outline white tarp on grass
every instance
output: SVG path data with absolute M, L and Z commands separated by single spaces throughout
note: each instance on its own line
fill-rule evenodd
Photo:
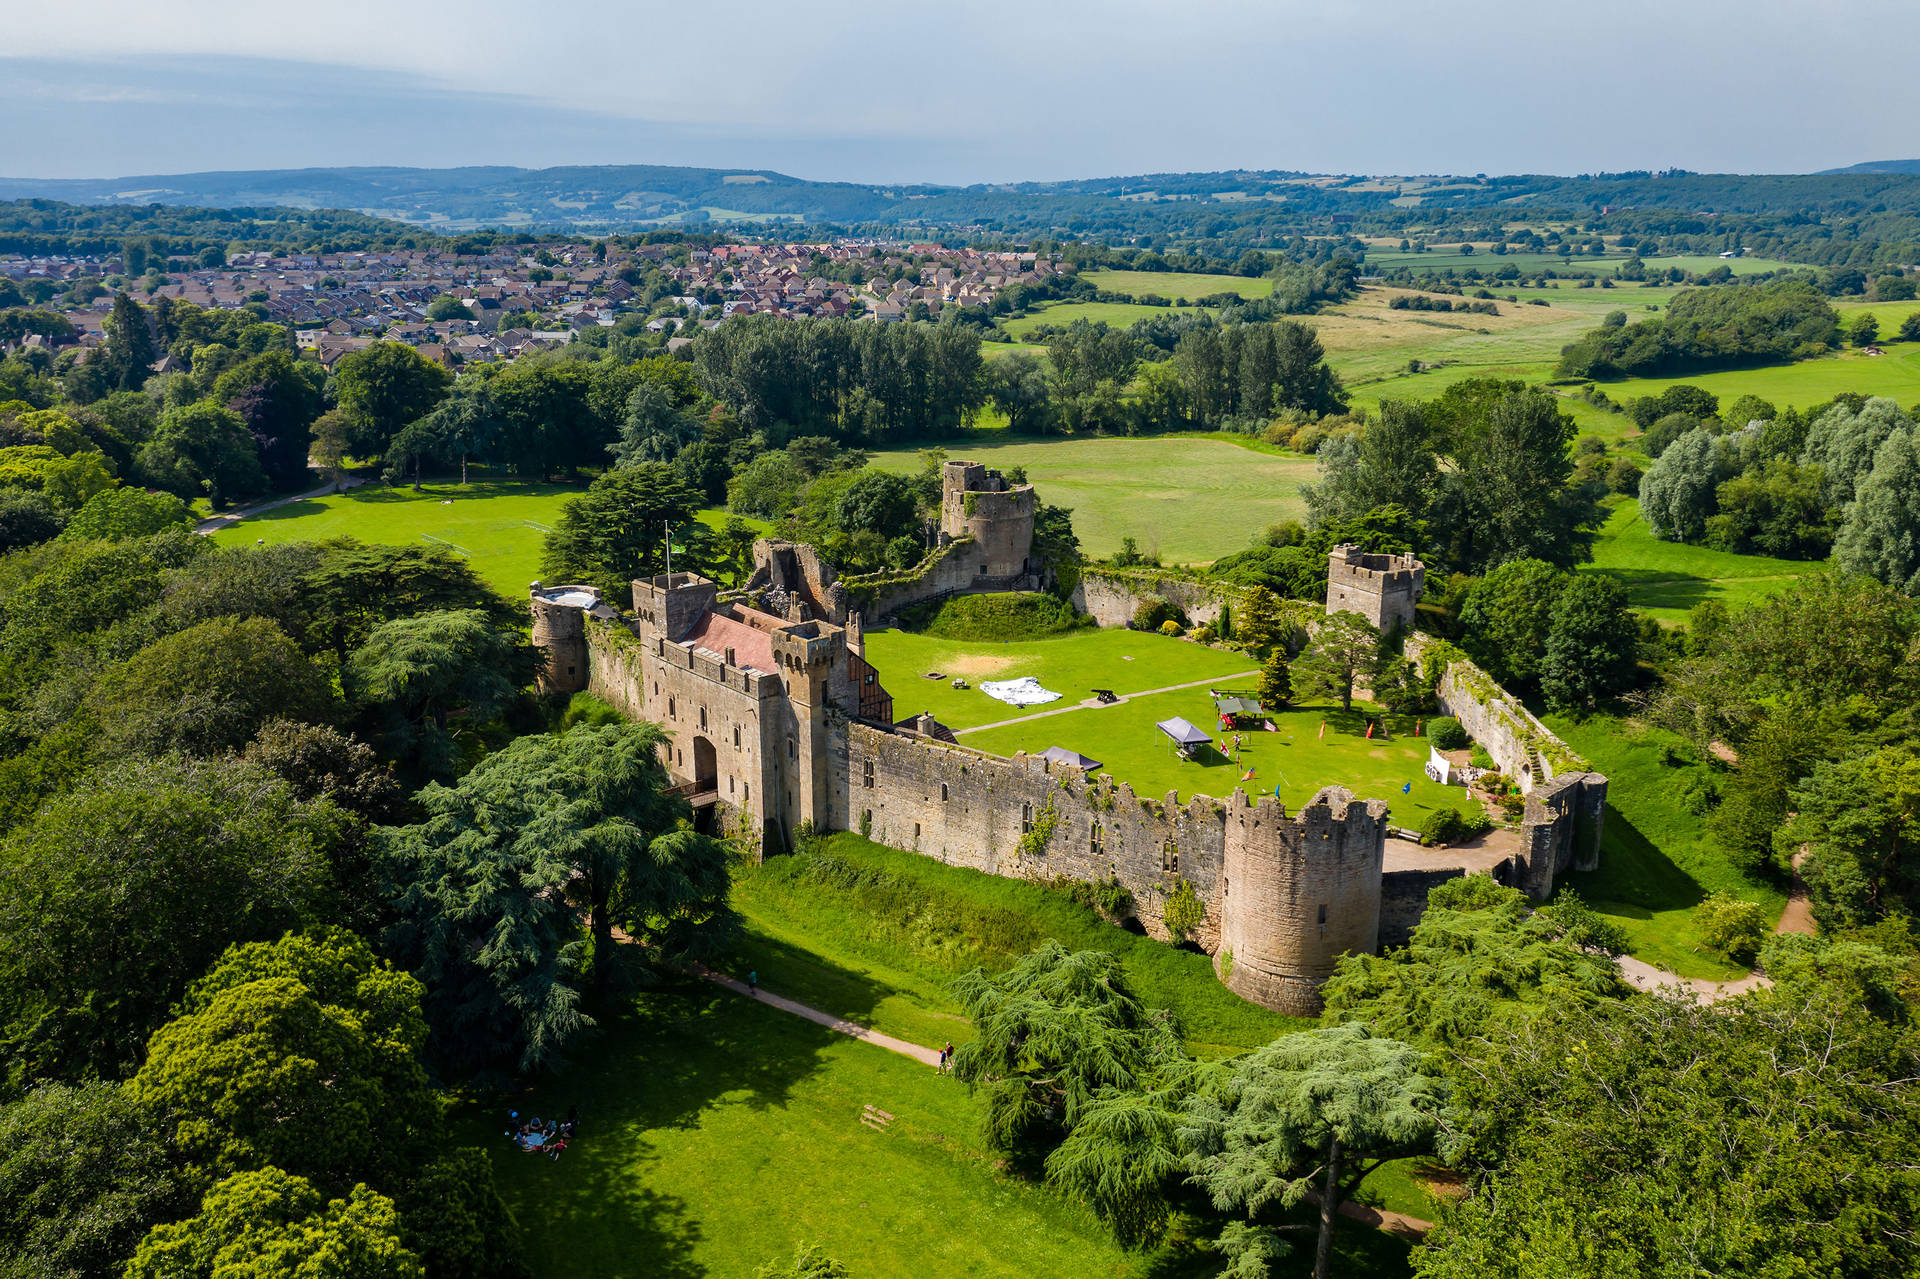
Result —
M 982 682 L 979 686 L 980 691 L 991 697 L 1010 705 L 1022 707 L 1047 703 L 1061 698 L 1061 694 L 1047 690 L 1034 677 L 1025 677 L 1015 680 Z

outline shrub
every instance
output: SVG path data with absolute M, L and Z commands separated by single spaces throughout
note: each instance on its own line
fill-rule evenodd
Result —
M 1490 771 L 1497 771 L 1498 767 L 1484 746 L 1476 743 L 1473 747 L 1470 757 L 1470 762 L 1474 767 Z
M 1003 593 L 955 596 L 936 605 L 903 611 L 901 622 L 908 628 L 933 636 L 964 641 L 1004 642 L 1061 633 L 1093 623 L 1077 614 L 1070 604 L 1051 594 L 1030 592 Z
M 1177 941 L 1186 940 L 1204 919 L 1204 908 L 1190 882 L 1182 878 L 1174 892 L 1167 898 L 1163 912 L 1163 921 L 1170 935 Z
M 1465 827 L 1461 813 L 1456 808 L 1449 808 L 1433 810 L 1422 825 L 1419 838 L 1423 846 L 1437 846 L 1450 844 L 1462 839 Z
M 1172 621 L 1184 626 L 1188 620 L 1183 612 L 1169 600 L 1160 596 L 1153 596 L 1143 600 L 1137 605 L 1132 622 L 1133 629 L 1145 631 L 1161 630 L 1166 622 Z
M 1178 637 L 1182 632 L 1182 627 L 1180 623 L 1172 619 L 1168 619 L 1160 624 L 1159 629 L 1162 634 L 1171 637 Z
M 1715 892 L 1695 908 L 1695 916 L 1700 925 L 1706 944 L 1734 962 L 1745 965 L 1753 962 L 1769 932 L 1763 908 L 1757 903 L 1738 899 L 1724 892 Z
M 1469 745 L 1471 738 L 1456 718 L 1448 716 L 1432 719 L 1427 726 L 1427 733 L 1432 745 L 1441 750 L 1452 750 L 1463 749 Z
M 1114 876 L 1089 882 L 1058 875 L 1050 886 L 1114 923 L 1120 923 L 1135 916 L 1136 902 L 1130 891 Z
M 1218 636 L 1212 625 L 1203 624 L 1194 629 L 1192 636 L 1197 642 L 1204 644 L 1212 644 Z

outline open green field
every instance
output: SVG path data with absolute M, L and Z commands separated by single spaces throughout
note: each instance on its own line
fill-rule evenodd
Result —
M 483 481 L 469 484 L 428 483 L 418 493 L 410 487 L 391 488 L 370 484 L 341 493 L 291 503 L 226 526 L 212 535 L 220 545 L 285 542 L 351 536 L 372 544 L 443 544 L 466 558 L 480 577 L 509 599 L 523 599 L 529 582 L 538 577 L 544 538 L 566 500 L 580 494 L 585 486 Z M 725 511 L 701 512 L 701 521 L 717 527 L 729 517 Z M 748 520 L 758 528 L 766 527 L 761 521 Z
M 971 728 L 1034 712 L 1074 706 L 1098 688 L 1111 688 L 1122 696 L 1194 681 L 1231 677 L 1250 670 L 1254 664 L 1244 653 L 1227 652 L 1153 633 L 1111 628 L 1082 630 L 1041 639 L 1003 643 L 952 640 L 893 629 L 868 632 L 866 658 L 876 666 L 893 700 L 900 720 L 925 710 L 952 729 Z M 1027 709 L 1007 705 L 979 691 L 981 681 L 1027 677 L 1062 695 L 1061 701 Z M 964 677 L 972 687 L 961 691 L 950 687 L 955 676 Z M 941 680 L 924 678 L 930 672 L 940 672 Z
M 1830 399 L 1844 391 L 1891 398 L 1907 406 L 1920 401 L 1920 343 L 1882 342 L 1883 355 L 1873 357 L 1851 349 L 1813 359 L 1740 370 L 1730 370 L 1662 378 L 1631 378 L 1597 383 L 1615 401 L 1656 394 L 1677 383 L 1698 386 L 1720 397 L 1724 406 L 1743 394 L 1754 394 L 1781 407 L 1794 406 L 1804 408 Z M 1911 308 L 1911 303 L 1896 304 Z
M 1056 301 L 1038 304 L 1026 315 L 1007 320 L 1002 327 L 1016 338 L 1024 338 L 1035 329 L 1044 325 L 1067 326 L 1079 319 L 1123 329 L 1138 321 L 1159 315 L 1199 313 L 1207 309 L 1191 307 L 1166 307 L 1128 303 Z
M 998 973 L 1049 939 L 1074 950 L 1099 949 L 1119 956 L 1134 992 L 1149 1006 L 1173 1010 L 1193 1051 L 1209 1057 L 1241 1052 L 1313 1023 L 1269 1011 L 1236 996 L 1217 980 L 1208 957 L 1121 929 L 1061 892 L 1028 881 L 994 876 L 881 845 L 847 832 L 831 837 L 819 854 L 779 857 L 737 873 L 733 899 L 748 928 L 730 967 L 741 976 L 752 967 L 765 988 L 919 1044 L 961 1043 L 972 1034 L 949 990 L 953 978 L 976 967 Z
M 1611 276 L 1626 262 L 1629 252 L 1611 248 L 1600 258 L 1584 253 L 1563 257 L 1556 253 L 1514 252 L 1499 256 L 1491 253 L 1487 244 L 1477 243 L 1472 255 L 1458 253 L 1457 242 L 1448 242 L 1424 253 L 1402 252 L 1395 248 L 1373 248 L 1367 252 L 1366 265 L 1370 270 L 1383 271 L 1404 267 L 1415 272 L 1475 268 L 1485 273 L 1509 265 L 1529 274 L 1545 270 L 1572 272 L 1585 271 Z M 1714 255 L 1670 255 L 1642 259 L 1650 271 L 1677 268 L 1701 275 L 1724 264 L 1737 276 L 1794 268 L 1796 264 L 1752 256 L 1723 260 Z
M 1023 465 L 1044 502 L 1069 508 L 1084 551 L 1091 557 L 1105 557 L 1120 549 L 1122 537 L 1133 536 L 1142 552 L 1156 550 L 1169 563 L 1205 563 L 1246 547 L 1253 533 L 1273 523 L 1305 516 L 1298 486 L 1316 474 L 1312 458 L 1264 454 L 1218 440 L 1179 436 L 1135 439 L 1096 437 L 1054 438 L 1012 437 L 1000 441 L 972 439 L 949 448 L 953 456 L 971 458 L 998 468 Z M 922 465 L 918 448 L 875 451 L 873 465 L 904 474 L 918 473 Z
M 1709 893 L 1722 890 L 1763 904 L 1776 917 L 1786 901 L 1779 889 L 1749 880 L 1731 866 L 1698 817 L 1687 810 L 1684 798 L 1684 769 L 1668 760 L 1688 756 L 1690 750 L 1671 734 L 1602 715 L 1581 720 L 1552 714 L 1543 722 L 1610 779 L 1599 867 L 1595 872 L 1570 875 L 1565 883 L 1627 931 L 1635 956 L 1683 976 L 1725 980 L 1743 973 L 1707 950 L 1691 910 Z
M 1579 571 L 1608 573 L 1627 585 L 1633 606 L 1668 624 L 1684 622 L 1688 609 L 1711 598 L 1732 607 L 1747 604 L 1789 587 L 1798 577 L 1821 570 L 1822 563 L 1737 554 L 1656 539 L 1642 517 L 1636 499 L 1620 498 L 1596 538 L 1593 560 Z
M 1264 298 L 1272 294 L 1273 282 L 1270 278 L 1220 274 L 1182 273 L 1121 270 L 1083 271 L 1080 276 L 1102 291 L 1123 293 L 1133 296 L 1157 295 L 1170 301 L 1191 300 L 1222 293 L 1232 293 L 1244 299 Z
M 702 982 L 647 994 L 607 1023 L 604 1035 L 545 1093 L 517 1099 L 519 1109 L 544 1114 L 580 1106 L 581 1134 L 558 1162 L 526 1154 L 505 1141 L 497 1115 L 469 1114 L 463 1135 L 490 1151 L 500 1187 L 521 1226 L 534 1275 L 648 1279 L 749 1276 L 762 1262 L 789 1258 L 800 1243 L 820 1242 L 857 1275 L 961 1274 L 1009 1277 L 1166 1274 L 1155 1258 L 1127 1256 L 1090 1215 L 1042 1188 L 1000 1173 L 980 1138 L 979 1105 L 959 1083 L 903 1057 Z M 860 1122 L 869 1104 L 894 1116 L 884 1132 Z

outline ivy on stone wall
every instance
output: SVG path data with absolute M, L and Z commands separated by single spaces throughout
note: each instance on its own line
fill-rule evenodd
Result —
M 1060 815 L 1055 806 L 1053 796 L 1049 795 L 1042 806 L 1033 816 L 1031 830 L 1022 835 L 1018 843 L 1018 852 L 1021 857 L 1039 857 L 1044 855 L 1060 823 Z
M 1163 921 L 1171 937 L 1176 941 L 1183 941 L 1191 936 L 1204 919 L 1205 909 L 1191 883 L 1182 877 L 1173 893 L 1168 896 L 1163 909 Z

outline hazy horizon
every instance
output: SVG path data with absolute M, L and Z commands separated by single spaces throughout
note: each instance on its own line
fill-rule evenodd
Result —
M 1850 7 L 1846 23 L 1804 6 L 1700 0 L 1682 7 L 1630 0 L 1603 15 L 1495 0 L 1468 0 L 1443 14 L 1406 0 L 1354 5 L 1198 0 L 1193 3 L 967 0 L 935 10 L 826 0 L 802 14 L 755 0 L 720 0 L 699 9 L 591 1 L 559 18 L 532 20 L 525 9 L 476 0 L 457 15 L 341 0 L 326 21 L 277 22 L 238 0 L 97 0 L 67 8 L 7 2 L 8 56 L 0 59 L 0 103 L 12 124 L 0 146 L 0 175 L 46 179 L 345 166 L 651 164 L 770 169 L 816 180 L 957 185 L 1249 168 L 1373 174 L 1570 173 L 1674 168 L 1727 173 L 1801 173 L 1920 153 L 1907 124 L 1920 100 L 1911 78 L 1813 74 L 1860 63 L 1858 31 L 1871 27 L 1879 48 L 1904 48 L 1920 35 L 1920 9 L 1872 0 Z

